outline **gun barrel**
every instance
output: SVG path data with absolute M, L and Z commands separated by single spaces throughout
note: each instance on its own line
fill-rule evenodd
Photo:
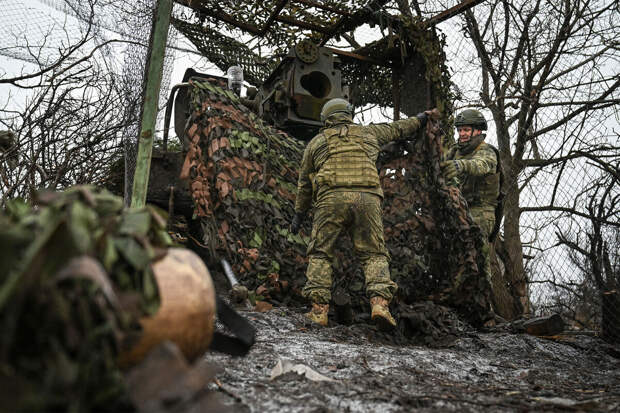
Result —
M 226 259 L 221 259 L 221 263 L 225 273 L 231 285 L 231 287 L 233 287 L 239 283 L 234 274 L 230 265 Z

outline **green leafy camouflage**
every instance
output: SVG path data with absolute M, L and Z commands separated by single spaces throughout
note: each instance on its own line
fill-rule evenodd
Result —
M 123 210 L 123 199 L 90 186 L 78 186 L 62 192 L 40 192 L 36 194 L 34 206 L 18 199 L 8 201 L 5 211 L 0 212 L 0 326 L 2 333 L 0 340 L 0 404 L 8 410 L 57 411 L 123 410 L 132 409 L 126 398 L 122 377 L 116 365 L 116 355 L 121 345 L 129 345 L 140 333 L 138 318 L 155 312 L 159 306 L 159 293 L 149 264 L 160 257 L 171 242 L 165 230 L 166 218 L 152 207 L 134 210 Z
M 202 223 L 205 246 L 209 248 L 211 257 L 227 256 L 244 284 L 253 290 L 269 276 L 288 282 L 292 287 L 285 301 L 298 292 L 305 281 L 306 247 L 309 240 L 311 216 L 307 218 L 299 235 L 292 234 L 287 230 L 294 215 L 295 185 L 304 145 L 292 137 L 265 125 L 213 80 L 207 83 L 194 83 L 192 93 L 194 106 L 186 131 L 191 141 L 183 174 L 189 178 L 195 204 L 195 214 Z M 392 144 L 379 154 L 379 174 L 384 195 L 383 212 L 386 245 L 391 257 L 390 271 L 399 288 L 397 296 L 402 302 L 411 303 L 429 299 L 456 307 L 472 324 L 479 325 L 489 316 L 489 292 L 487 280 L 479 271 L 484 263 L 480 230 L 467 212 L 466 202 L 457 188 L 446 185 L 439 166 L 442 153 L 442 136 L 436 122 L 427 127 L 424 139 L 418 139 L 415 144 Z M 353 255 L 353 247 L 348 237 L 337 239 L 332 263 L 334 287 L 352 292 L 352 304 L 366 314 L 368 306 L 361 267 Z M 456 277 L 463 280 L 458 289 L 453 288 Z
M 209 82 L 194 82 L 191 91 L 193 106 L 186 133 L 189 143 L 182 175 L 188 179 L 195 207 L 194 215 L 200 220 L 203 234 L 203 241 L 216 263 L 219 256 L 227 256 L 234 270 L 247 284 L 254 285 L 276 272 L 290 279 L 297 279 L 300 286 L 306 260 L 305 253 L 309 239 L 307 235 L 291 234 L 288 228 L 294 214 L 294 202 L 296 197 L 297 171 L 303 148 L 303 143 L 263 123 L 256 115 L 240 104 L 236 96 L 224 89 L 224 85 L 214 80 Z M 279 268 L 275 269 L 271 262 L 279 263 Z M 307 225 L 305 234 L 310 234 Z

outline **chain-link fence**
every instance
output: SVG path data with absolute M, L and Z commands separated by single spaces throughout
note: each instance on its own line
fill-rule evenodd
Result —
M 619 164 L 617 67 L 620 56 L 617 49 L 608 47 L 619 39 L 613 21 L 618 19 L 617 6 L 605 1 L 579 2 L 553 9 L 537 8 L 528 2 L 515 2 L 505 9 L 495 8 L 496 2 L 487 1 L 439 26 L 446 39 L 446 51 L 454 85 L 456 111 L 468 107 L 480 108 L 489 122 L 488 141 L 500 148 L 508 177 L 516 180 L 510 188 L 517 205 L 508 205 L 518 223 L 530 310 L 534 314 L 560 312 L 574 327 L 599 331 L 617 341 L 620 324 L 618 294 L 620 262 L 618 255 L 619 196 L 618 171 Z M 497 248 L 507 249 L 509 234 L 505 227 L 511 211 L 506 210 L 503 241 Z M 596 35 L 579 23 L 598 29 Z M 510 259 L 510 250 L 497 255 Z M 584 11 L 585 2 L 590 9 Z
M 98 161 L 106 151 L 112 150 L 116 157 L 121 150 L 125 162 L 123 179 L 126 204 L 130 203 L 133 175 L 136 164 L 137 140 L 142 102 L 145 66 L 148 52 L 150 32 L 155 0 L 146 0 L 128 3 L 119 1 L 95 0 L 84 1 L 70 0 L 42 0 L 35 2 L 19 0 L 6 0 L 2 2 L 3 14 L 0 29 L 0 56 L 6 60 L 3 79 L 17 79 L 16 83 L 8 81 L 5 108 L 2 118 L 5 127 L 10 129 L 23 128 L 26 121 L 21 114 L 30 111 L 44 88 L 45 82 L 53 83 L 52 78 L 46 77 L 57 73 L 66 74 L 68 79 L 82 75 L 81 81 L 85 84 L 96 81 L 83 75 L 92 73 L 89 64 L 100 66 L 101 73 L 105 73 L 108 88 L 83 97 L 96 108 L 99 93 L 110 93 L 115 95 L 114 114 L 95 116 L 91 119 L 107 124 L 100 129 L 110 128 L 110 123 L 115 124 L 114 136 L 108 137 L 107 142 L 113 140 L 114 144 L 101 147 L 91 144 L 85 150 L 83 168 L 90 163 L 99 165 Z M 177 32 L 172 26 L 169 32 L 159 105 L 162 109 L 166 103 L 176 46 Z M 47 177 L 49 173 L 45 171 L 39 176 L 33 176 L 29 178 L 33 186 L 50 186 Z M 57 89 L 67 91 L 74 88 L 59 80 Z M 19 178 L 14 185 L 6 179 L 4 184 L 12 188 L 19 186 Z M 30 137 L 31 143 L 40 142 L 39 137 Z M 20 194 L 13 191 L 3 191 L 3 195 Z M 163 110 L 158 118 L 159 124 L 163 122 Z M 75 60 L 84 62 L 76 68 Z M 39 75 L 21 79 L 33 73 Z M 108 173 L 108 168 L 100 168 L 103 172 Z M 76 144 L 70 139 L 67 145 Z M 67 162 L 66 170 L 72 169 Z M 52 92 L 49 97 L 55 98 Z
M 620 262 L 619 197 L 618 91 L 617 68 L 620 64 L 617 4 L 606 0 L 578 1 L 547 8 L 554 2 L 517 1 L 507 5 L 488 0 L 435 26 L 434 30 L 445 40 L 446 63 L 450 71 L 455 112 L 470 107 L 481 109 L 489 124 L 487 141 L 499 148 L 507 179 L 507 194 L 502 235 L 496 245 L 496 271 L 511 274 L 503 281 L 508 289 L 520 290 L 522 312 L 537 315 L 559 312 L 576 328 L 600 331 L 605 328 L 608 336 L 620 338 Z M 37 2 L 54 9 L 54 16 L 33 9 L 23 1 L 2 1 L 5 19 L 0 32 L 0 54 L 14 61 L 32 62 L 34 58 L 54 59 L 58 46 L 49 41 L 42 46 L 41 55 L 33 56 L 25 41 L 38 30 L 44 38 L 62 43 L 80 36 L 88 28 L 93 31 L 92 41 L 100 45 L 113 37 L 126 41 L 122 47 L 108 46 L 102 58 L 114 73 L 122 91 L 128 121 L 119 133 L 125 153 L 125 193 L 128 198 L 131 191 L 145 65 L 154 0 L 134 2 L 98 1 L 91 10 L 81 1 L 48 0 Z M 438 0 L 412 5 L 413 14 L 427 19 L 459 4 L 458 0 Z M 171 27 L 160 101 L 161 108 L 166 100 L 177 35 Z M 352 34 L 362 46 L 384 35 L 379 27 L 361 26 Z M 365 123 L 391 117 L 392 109 L 380 108 L 374 112 L 366 110 L 360 118 Z M 49 21 L 53 16 L 61 30 L 58 35 L 45 36 Z M 192 13 L 175 4 L 174 16 L 181 18 Z M 82 24 L 62 23 L 62 15 Z M 394 14 L 398 4 L 389 3 L 389 12 Z M 28 27 L 28 36 L 19 33 L 19 27 Z

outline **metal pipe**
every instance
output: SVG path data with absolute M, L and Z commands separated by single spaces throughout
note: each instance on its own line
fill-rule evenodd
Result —
M 231 285 L 231 287 L 235 287 L 235 285 L 239 284 L 239 283 L 234 274 L 230 265 L 226 259 L 221 259 L 221 264 L 228 279 Z

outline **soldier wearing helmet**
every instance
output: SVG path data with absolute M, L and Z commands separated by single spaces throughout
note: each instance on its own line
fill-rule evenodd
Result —
M 309 263 L 306 274 L 307 282 L 302 292 L 312 303 L 312 310 L 305 315 L 311 320 L 324 326 L 328 324 L 329 303 L 331 299 L 333 249 L 340 234 L 345 230 L 352 239 L 356 256 L 360 259 L 365 278 L 366 292 L 371 302 L 371 318 L 381 330 L 389 330 L 397 325 L 388 308 L 397 286 L 390 278 L 388 261 L 389 257 L 384 241 L 381 204 L 383 196 L 376 165 L 380 147 L 391 141 L 416 139 L 413 134 L 426 124 L 428 114 L 421 113 L 411 118 L 390 123 L 364 126 L 352 122 L 353 108 L 348 101 L 338 98 L 327 101 L 320 112 L 324 127 L 308 144 L 304 152 L 299 177 L 294 219 L 291 225 L 291 232 L 297 233 L 314 200 L 314 214 L 311 238 L 308 248 Z
M 485 272 L 488 279 L 490 279 L 489 241 L 498 233 L 500 215 L 496 221 L 496 209 L 501 201 L 500 193 L 501 167 L 498 150 L 484 141 L 486 136 L 487 122 L 480 111 L 472 109 L 467 109 L 458 114 L 455 120 L 458 136 L 458 142 L 448 153 L 445 160 L 441 165 L 444 176 L 447 180 L 456 180 L 468 204 L 470 213 L 474 221 L 481 229 L 485 246 L 483 252 L 485 259 Z

